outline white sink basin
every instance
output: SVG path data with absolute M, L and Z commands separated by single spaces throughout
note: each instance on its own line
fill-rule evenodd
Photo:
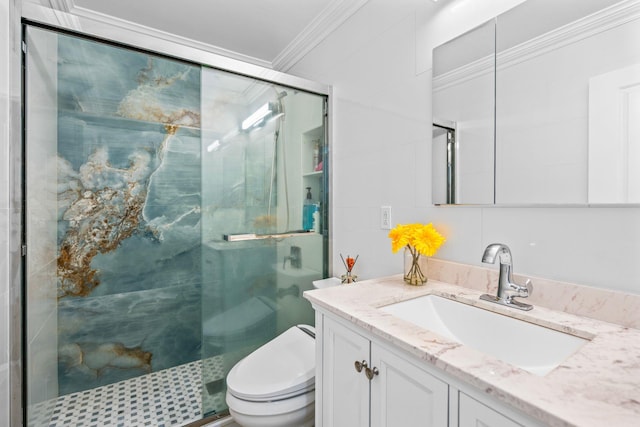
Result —
M 588 341 L 588 340 L 469 305 L 433 295 L 425 296 L 382 307 L 380 309 L 397 317 L 429 330 L 451 340 L 472 348 L 540 376 L 544 376 L 556 367 Z

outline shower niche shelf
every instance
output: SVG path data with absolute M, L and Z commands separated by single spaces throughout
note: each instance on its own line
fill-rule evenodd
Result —
M 323 172 L 322 168 L 324 155 L 324 131 L 323 126 L 318 126 L 307 131 L 302 134 L 302 141 L 301 160 L 303 176 L 310 175 Z
M 324 127 L 321 125 L 302 133 L 301 152 L 302 190 L 300 194 L 306 195 L 306 188 L 311 188 L 311 192 L 314 200 L 324 203 L 324 172 L 325 168 L 324 164 L 324 160 L 326 153 L 326 149 L 324 133 Z M 321 230 L 323 229 L 326 222 L 324 218 L 321 221 Z
M 95 113 L 91 113 L 72 111 L 61 111 L 60 120 L 64 125 L 75 127 L 83 127 L 87 126 L 97 128 L 102 128 L 119 129 L 125 131 L 154 132 L 161 134 L 166 134 L 170 133 L 178 135 L 193 137 L 200 137 L 201 133 L 201 128 L 187 125 L 173 125 L 165 123 L 148 121 L 115 116 L 101 115 Z M 175 126 L 174 130 L 169 129 Z

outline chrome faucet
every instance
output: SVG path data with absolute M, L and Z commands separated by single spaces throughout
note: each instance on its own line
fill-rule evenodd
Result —
M 512 273 L 512 258 L 510 250 L 506 245 L 498 243 L 488 245 L 485 250 L 482 259 L 482 263 L 495 263 L 496 256 L 499 260 L 500 265 L 497 296 L 486 294 L 480 295 L 482 300 L 488 301 L 524 310 L 531 310 L 533 306 L 514 300 L 515 297 L 524 298 L 528 297 L 533 291 L 533 287 L 531 282 L 528 278 L 524 285 L 519 285 L 514 283 Z

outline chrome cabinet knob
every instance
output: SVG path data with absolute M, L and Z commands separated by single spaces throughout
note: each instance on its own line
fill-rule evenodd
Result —
M 354 364 L 355 368 L 358 373 L 362 372 L 363 369 L 368 369 L 367 364 L 365 360 L 361 360 L 363 361 L 356 361 Z
M 371 380 L 380 373 L 377 367 L 375 367 L 372 369 L 368 367 L 366 367 L 365 370 L 365 374 L 368 379 Z

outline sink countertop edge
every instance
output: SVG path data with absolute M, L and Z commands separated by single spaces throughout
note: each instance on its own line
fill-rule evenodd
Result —
M 431 280 L 424 286 L 405 286 L 401 275 L 397 275 L 319 290 L 306 291 L 304 295 L 311 303 L 344 319 L 460 380 L 483 391 L 497 399 L 550 426 L 566 426 L 635 425 L 640 417 L 640 330 L 633 329 L 593 319 L 539 307 L 525 313 L 479 300 L 480 291 Z M 547 375 L 540 377 L 461 344 L 446 339 L 436 334 L 378 309 L 379 307 L 423 296 L 433 294 L 591 340 Z

